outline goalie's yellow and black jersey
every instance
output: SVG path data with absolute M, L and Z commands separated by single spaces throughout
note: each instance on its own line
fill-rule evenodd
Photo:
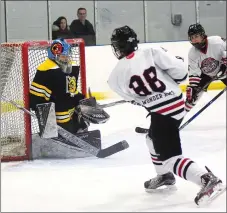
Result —
M 72 72 L 69 74 L 64 73 L 54 61 L 48 59 L 38 67 L 36 74 L 30 86 L 30 108 L 35 109 L 37 104 L 45 103 L 50 102 L 55 102 L 55 108 L 57 120 L 58 123 L 64 123 L 69 122 L 75 110 L 75 108 L 78 104 L 80 100 L 85 97 L 77 90 L 77 86 L 79 74 L 79 66 L 77 66 L 72 63 Z

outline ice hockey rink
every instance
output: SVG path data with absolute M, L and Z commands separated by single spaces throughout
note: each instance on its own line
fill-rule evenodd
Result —
M 153 177 L 155 173 L 145 141 L 145 135 L 134 132 L 135 126 L 148 127 L 149 121 L 146 117 L 147 113 L 143 108 L 126 103 L 128 104 L 119 105 L 105 109 L 110 115 L 110 120 L 105 124 L 91 126 L 91 129 L 100 129 L 102 133 L 103 147 L 106 147 L 123 139 L 127 140 L 130 146 L 128 149 L 104 159 L 99 159 L 92 157 L 80 159 L 60 160 L 41 160 L 7 163 L 1 163 L 1 210 L 4 212 L 8 211 L 15 212 L 39 212 L 44 211 L 48 212 L 105 211 L 109 211 L 159 212 L 226 212 L 226 193 L 223 194 L 208 207 L 198 208 L 194 202 L 194 198 L 199 190 L 198 186 L 177 177 L 177 190 L 164 193 L 158 193 L 150 194 L 145 192 L 143 186 L 143 182 Z M 226 93 L 224 93 L 199 116 L 181 131 L 182 146 L 184 155 L 195 161 L 201 166 L 207 165 L 210 169 L 226 183 Z M 185 118 L 184 122 L 216 95 L 220 91 L 210 91 L 205 94 L 197 105 Z M 116 100 L 98 101 L 101 103 L 115 101 Z

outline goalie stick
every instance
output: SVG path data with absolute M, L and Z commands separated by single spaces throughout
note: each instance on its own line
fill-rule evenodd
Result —
M 126 149 L 129 147 L 129 143 L 128 145 L 127 141 L 123 140 L 115 144 L 104 149 L 99 149 L 91 145 L 85 141 L 76 136 L 59 126 L 57 126 L 58 133 L 66 140 L 67 140 L 77 146 L 78 146 L 87 152 L 99 158 L 104 158 L 109 156 Z M 36 115 L 25 108 L 21 106 L 15 102 L 11 100 L 9 100 L 3 96 L 2 97 L 3 99 L 8 102 L 15 106 L 15 107 L 36 118 L 37 118 Z

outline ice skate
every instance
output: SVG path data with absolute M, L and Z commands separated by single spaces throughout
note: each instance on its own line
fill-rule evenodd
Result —
M 176 187 L 174 185 L 176 182 L 176 180 L 173 174 L 174 173 L 169 172 L 168 173 L 161 175 L 157 175 L 156 177 L 149 180 L 144 183 L 144 187 L 146 192 L 160 192 L 166 190 L 174 189 L 175 191 Z
M 226 191 L 226 186 L 222 184 L 222 181 L 217 177 L 206 167 L 206 168 L 208 171 L 209 172 L 201 176 L 201 181 L 203 185 L 201 190 L 199 192 L 195 198 L 195 203 L 200 206 L 208 205 L 209 204 L 220 195 L 224 192 Z

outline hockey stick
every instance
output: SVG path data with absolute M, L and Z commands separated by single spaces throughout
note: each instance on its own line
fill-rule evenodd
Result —
M 129 146 L 129 144 L 124 140 L 117 143 L 111 146 L 104 149 L 99 149 L 91 145 L 85 141 L 76 136 L 59 126 L 57 126 L 58 128 L 58 134 L 59 134 L 65 139 L 77 146 L 78 146 L 87 152 L 99 158 L 104 158 L 114 154 L 128 148 Z M 9 100 L 3 96 L 2 97 L 3 99 L 8 102 L 15 106 L 17 108 L 23 111 L 33 117 L 37 118 L 35 114 L 26 109 L 15 102 L 11 100 Z
M 130 102 L 123 100 L 119 100 L 121 101 L 117 101 L 105 104 L 99 105 L 101 108 L 105 108 L 109 107 L 114 106 L 125 103 L 129 103 Z
M 203 107 L 197 112 L 189 119 L 182 125 L 179 128 L 179 130 L 181 130 L 190 123 L 199 115 L 209 106 L 223 94 L 226 90 L 226 88 L 224 89 L 220 92 L 211 100 Z M 148 133 L 149 129 L 144 128 L 140 127 L 136 127 L 135 130 L 137 133 L 141 133 L 144 134 Z
M 117 101 L 105 104 L 99 104 L 97 103 L 98 106 L 102 108 L 105 108 L 118 105 L 124 103 L 128 103 L 128 101 L 122 100 L 118 101 Z M 88 95 L 89 99 L 91 97 L 93 97 L 91 91 L 90 86 L 88 89 Z
M 226 86 L 225 89 L 224 89 L 220 92 L 210 101 L 203 107 L 197 112 L 189 119 L 182 125 L 179 127 L 179 131 L 180 130 L 182 129 L 190 123 L 199 115 L 209 106 L 216 100 L 226 91 Z

